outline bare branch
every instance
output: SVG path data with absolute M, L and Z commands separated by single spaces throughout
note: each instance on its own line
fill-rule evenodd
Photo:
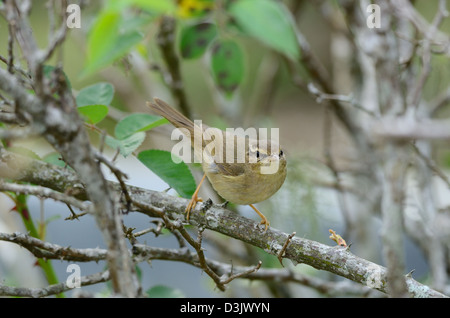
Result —
M 38 298 L 45 297 L 55 295 L 73 289 L 67 285 L 66 282 L 56 284 L 52 285 L 42 288 L 35 288 L 13 287 L 6 286 L 0 285 L 0 296 L 5 296 L 28 297 Z M 80 286 L 85 286 L 92 285 L 104 282 L 110 280 L 110 276 L 109 271 L 107 271 L 80 277 Z
M 99 248 L 78 249 L 70 247 L 63 247 L 59 245 L 46 242 L 28 235 L 27 234 L 15 233 L 9 234 L 0 232 L 0 240 L 15 243 L 29 250 L 34 255 L 39 258 L 54 259 L 82 262 L 105 260 L 107 256 L 107 251 Z
M 371 132 L 377 137 L 392 139 L 419 139 L 442 140 L 450 139 L 450 119 L 426 119 L 416 120 L 412 118 L 386 118 L 372 123 Z
M 90 204 L 81 201 L 63 193 L 58 192 L 45 187 L 28 185 L 22 185 L 11 183 L 6 182 L 0 179 L 0 191 L 7 191 L 34 195 L 39 197 L 48 198 L 63 202 L 70 205 L 74 206 L 83 211 L 89 210 L 91 206 Z
M 376 118 L 378 117 L 378 115 L 363 106 L 358 104 L 355 99 L 354 97 L 345 95 L 331 94 L 327 94 L 320 91 L 315 87 L 313 83 L 309 83 L 307 86 L 310 93 L 316 96 L 318 101 L 316 102 L 321 103 L 325 100 L 333 100 L 345 103 L 345 104 L 349 104 L 350 106 L 362 111 Z
M 221 283 L 223 284 L 227 284 L 231 282 L 233 280 L 238 278 L 247 277 L 253 273 L 257 272 L 261 267 L 262 263 L 262 261 L 259 261 L 257 265 L 253 267 L 246 270 L 242 270 L 241 272 L 234 274 L 230 275 L 227 279 L 221 279 Z

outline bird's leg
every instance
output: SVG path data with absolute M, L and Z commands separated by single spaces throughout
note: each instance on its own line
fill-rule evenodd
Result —
M 262 220 L 261 220 L 260 224 L 265 224 L 265 231 L 267 231 L 267 230 L 270 225 L 269 221 L 267 219 L 256 207 L 251 204 L 249 206 L 260 216 Z
M 197 203 L 198 202 L 202 202 L 202 199 L 198 198 L 198 193 L 203 182 L 206 176 L 206 174 L 205 173 L 194 193 L 190 201 L 185 210 L 186 216 L 187 221 L 189 222 L 189 219 L 190 213 L 195 207 Z

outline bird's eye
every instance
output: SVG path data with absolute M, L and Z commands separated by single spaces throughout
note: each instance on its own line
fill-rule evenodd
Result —
M 282 150 L 280 150 L 279 155 L 280 157 L 284 155 L 282 154 L 284 154 Z
M 258 160 L 260 157 L 260 152 L 258 151 L 256 151 L 256 156 Z

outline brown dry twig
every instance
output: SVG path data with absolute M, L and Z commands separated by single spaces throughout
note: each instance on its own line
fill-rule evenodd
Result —
M 281 265 L 284 267 L 284 266 L 282 262 L 282 258 L 283 258 L 287 247 L 292 238 L 296 235 L 296 232 L 294 232 L 288 236 L 285 243 L 284 242 L 283 246 L 277 256 L 278 259 Z

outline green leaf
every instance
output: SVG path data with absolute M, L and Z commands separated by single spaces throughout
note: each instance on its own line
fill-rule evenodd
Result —
M 180 160 L 176 160 L 181 163 L 176 164 L 173 160 L 171 152 L 159 150 L 149 150 L 143 151 L 138 154 L 138 158 L 145 166 L 151 170 L 178 193 L 181 196 L 185 198 L 191 198 L 196 188 L 195 181 L 187 165 Z
M 114 149 L 119 149 L 121 155 L 125 157 L 126 157 L 132 153 L 134 151 L 141 145 L 145 138 L 145 133 L 143 132 L 138 132 L 126 138 L 122 139 L 117 139 L 110 136 L 106 136 L 105 141 L 107 145 Z
M 288 11 L 281 2 L 269 0 L 240 0 L 234 2 L 229 9 L 229 13 L 233 16 L 237 23 L 245 33 L 257 39 L 272 48 L 284 54 L 291 59 L 296 60 L 300 57 L 300 52 L 295 31 L 293 19 Z
M 442 163 L 445 168 L 450 168 L 450 152 L 447 151 L 443 156 L 443 158 Z
M 188 59 L 193 59 L 198 58 L 203 55 L 211 41 L 216 37 L 217 33 L 217 28 L 215 24 L 209 23 L 200 23 L 198 24 L 192 25 L 184 27 L 181 31 L 180 44 L 180 49 L 182 57 Z
M 120 11 L 109 10 L 102 13 L 98 18 L 91 30 L 88 37 L 87 54 L 88 63 L 86 67 L 85 73 L 92 72 L 106 65 L 105 60 L 114 44 L 118 32 L 120 19 Z
M 78 111 L 85 120 L 87 122 L 94 125 L 101 121 L 105 118 L 108 113 L 109 110 L 107 106 L 103 105 L 85 105 L 87 106 L 83 106 L 77 107 Z
M 151 298 L 184 298 L 185 296 L 183 292 L 181 290 L 162 285 L 156 285 L 146 291 L 147 296 Z
M 114 96 L 114 88 L 112 84 L 105 82 L 101 82 L 84 88 L 77 94 L 76 101 L 77 106 L 98 105 L 104 105 L 109 106 Z
M 211 66 L 214 80 L 218 88 L 226 93 L 226 94 L 231 95 L 235 89 L 239 86 L 243 79 L 244 75 L 244 59 L 243 54 L 239 46 L 233 40 L 221 40 L 216 42 L 215 41 L 212 52 Z
M 57 152 L 51 152 L 43 157 L 42 160 L 45 162 L 61 167 L 65 167 L 67 166 L 65 162 L 62 160 L 62 156 Z
M 141 33 L 133 30 L 123 33 L 122 34 L 121 26 L 122 20 L 120 10 L 107 10 L 100 15 L 93 27 L 88 37 L 87 54 L 87 64 L 81 76 L 85 76 L 101 69 L 112 63 L 126 54 L 131 48 L 142 40 L 143 36 Z
M 84 117 L 86 121 L 92 124 L 96 124 L 105 118 L 108 113 L 109 109 L 107 106 L 111 103 L 114 95 L 114 87 L 109 83 L 101 82 L 84 88 L 77 94 L 76 101 L 78 108 L 79 113 Z
M 115 134 L 116 138 L 120 139 L 124 139 L 137 132 L 146 131 L 158 126 L 168 123 L 168 120 L 159 116 L 152 115 L 143 113 L 134 113 L 124 118 L 116 125 L 115 130 Z
M 142 276 L 143 276 L 141 268 L 136 264 L 135 267 L 136 275 L 140 283 L 141 281 L 142 283 Z

